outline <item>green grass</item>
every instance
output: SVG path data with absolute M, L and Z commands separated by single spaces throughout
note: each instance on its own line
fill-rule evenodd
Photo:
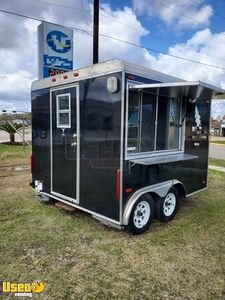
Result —
M 217 166 L 225 167 L 225 160 L 221 159 L 211 158 L 209 158 L 209 164 Z
M 166 224 L 154 222 L 148 232 L 140 236 L 133 236 L 125 232 L 103 226 L 89 215 L 81 212 L 69 213 L 52 205 L 40 204 L 29 186 L 30 176 L 27 172 L 20 172 L 0 177 L 0 188 L 1 192 L 0 211 L 0 278 L 9 280 L 33 282 L 36 278 L 42 280 L 46 286 L 46 290 L 36 298 L 52 300 L 73 299 L 200 299 L 225 299 L 225 197 L 224 188 L 225 174 L 221 172 L 210 171 L 209 189 L 194 197 L 184 200 L 177 217 L 171 222 Z M 0 148 L 0 153 L 17 154 L 17 159 L 24 158 L 25 153 L 6 148 Z
M 31 148 L 27 146 L 24 149 L 23 146 L 17 145 L 10 145 L 0 144 L 0 162 L 1 166 L 5 165 L 6 166 L 18 164 L 17 165 L 25 164 L 29 164 L 29 158 L 31 154 Z
M 221 145 L 225 145 L 225 141 L 223 140 L 212 140 L 214 141 L 210 141 L 210 143 L 221 144 Z

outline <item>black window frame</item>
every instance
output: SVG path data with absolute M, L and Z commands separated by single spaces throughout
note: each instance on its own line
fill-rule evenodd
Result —
M 185 109 L 186 102 L 181 99 L 180 98 L 179 117 L 179 124 L 177 124 L 179 129 L 178 136 L 178 148 L 172 149 L 163 149 L 157 150 L 157 140 L 158 118 L 158 104 L 159 100 L 158 97 L 160 96 L 158 92 L 160 88 L 156 88 L 157 92 L 158 93 L 151 93 L 156 95 L 156 97 L 155 101 L 156 101 L 155 117 L 154 132 L 154 149 L 149 151 L 141 152 L 139 147 L 137 151 L 138 152 L 132 152 L 128 151 L 129 146 L 128 145 L 129 136 L 128 135 L 129 125 L 128 116 L 129 102 L 129 98 L 132 86 L 138 84 L 143 84 L 143 82 L 129 81 L 127 81 L 126 88 L 127 86 L 126 103 L 126 122 L 125 149 L 125 159 L 128 159 L 136 157 L 141 157 L 162 155 L 166 155 L 185 152 L 184 151 L 185 128 L 185 125 L 186 119 L 184 115 L 183 116 Z M 138 137 L 139 141 L 139 145 L 141 144 L 141 140 L 140 139 L 141 135 L 139 134 Z M 139 121 L 141 125 L 142 120 L 140 119 Z M 168 98 L 176 98 L 174 97 L 169 97 L 168 95 Z M 141 115 L 140 111 L 138 115 Z M 139 127 L 139 133 L 141 130 Z M 140 99 L 139 100 L 139 104 L 141 104 L 140 103 Z M 139 105 L 139 110 L 141 106 Z M 141 92 L 141 89 L 138 90 Z

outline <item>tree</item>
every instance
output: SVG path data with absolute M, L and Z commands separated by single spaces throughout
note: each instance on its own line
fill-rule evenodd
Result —
M 11 113 L 12 114 L 7 113 L 4 113 L 0 114 L 0 123 L 4 122 L 2 123 L 4 123 L 8 121 L 12 121 L 11 122 L 15 119 L 15 115 Z
M 14 123 L 5 122 L 4 124 L 0 124 L 0 130 L 4 131 L 8 133 L 10 137 L 10 143 L 14 143 L 15 141 L 15 133 L 23 127 L 23 125 L 22 124 Z

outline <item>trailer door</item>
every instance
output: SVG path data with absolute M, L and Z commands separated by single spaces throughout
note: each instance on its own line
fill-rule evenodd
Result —
M 79 161 L 80 143 L 79 136 L 80 138 L 79 125 L 79 85 L 74 85 L 72 86 L 63 87 L 56 89 L 52 89 L 50 93 L 50 113 L 51 117 L 50 121 L 51 135 L 51 193 L 67 201 L 77 203 L 79 202 Z

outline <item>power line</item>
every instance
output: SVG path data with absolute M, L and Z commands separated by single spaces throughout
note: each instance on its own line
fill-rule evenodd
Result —
M 225 70 L 225 67 L 221 67 L 209 64 L 203 62 L 197 61 L 180 56 L 166 53 L 155 49 L 143 46 L 141 46 L 132 42 L 127 41 L 119 39 L 119 38 L 114 37 L 103 34 L 100 34 L 100 36 L 108 38 L 121 42 L 134 46 L 140 48 L 160 54 L 162 54 L 171 57 L 179 59 L 190 62 L 203 65 L 206 66 L 215 68 Z
M 175 55 L 164 52 L 151 48 L 142 46 L 129 41 L 127 41 L 114 37 L 104 34 L 100 34 L 100 36 L 104 37 L 120 42 L 124 43 L 140 48 L 156 53 L 161 54 L 178 59 L 194 63 L 206 66 L 211 67 L 218 69 L 225 70 L 225 67 L 221 67 L 210 64 L 208 64 L 203 62 L 197 61 L 180 56 Z M 55 25 L 59 25 L 65 27 L 65 26 L 56 23 L 48 22 L 46 21 L 41 19 L 27 16 L 22 14 L 11 12 L 1 9 L 0 8 L 0 12 L 1 12 L 17 16 L 22 17 L 28 19 L 30 19 L 41 22 L 46 22 Z M 76 27 L 70 27 L 72 26 L 68 27 L 68 28 L 80 31 L 85 33 L 91 36 L 91 35 L 87 30 Z
M 44 22 L 55 25 L 60 25 L 60 26 L 76 30 L 86 33 L 91 36 L 92 34 L 86 30 L 81 28 L 75 27 L 67 26 L 52 22 L 46 21 L 47 20 L 37 18 L 24 15 L 19 13 L 11 12 L 6 10 L 0 9 L 0 13 L 1 12 L 8 14 L 14 15 L 20 17 L 33 20 L 40 22 Z
M 66 6 L 41 0 L 33 0 L 33 1 L 50 5 L 54 6 L 61 7 L 68 9 L 72 9 L 82 11 L 86 13 L 90 13 L 92 11 L 69 6 Z M 118 23 L 127 27 L 137 32 L 144 33 L 136 28 L 135 28 L 117 20 L 116 20 L 108 14 L 109 15 L 105 15 L 102 11 L 100 11 L 101 15 L 106 18 L 110 18 L 114 20 L 114 22 Z M 153 38 L 159 40 L 168 45 L 175 44 L 175 42 L 172 42 L 164 39 L 158 36 L 153 35 L 150 31 L 148 34 Z M 208 57 L 214 58 L 218 60 L 222 60 L 222 58 L 208 54 L 202 54 Z M 200 3 L 197 4 L 197 2 L 191 0 L 191 2 L 195 3 L 196 5 L 200 5 Z M 169 6 L 165 5 L 166 7 L 171 9 Z M 164 5 L 163 3 L 159 1 L 162 5 Z M 191 19 L 187 17 L 188 19 L 193 20 L 195 19 Z M 182 14 L 182 16 L 186 16 L 184 15 Z M 176 11 L 177 13 L 179 12 L 177 11 Z M 181 14 L 180 12 L 179 14 Z
M 172 11 L 173 11 L 177 14 L 178 14 L 189 20 L 190 20 L 195 23 L 199 24 L 203 24 L 203 23 L 196 20 L 188 16 L 187 16 L 181 12 L 171 7 L 163 2 L 160 2 L 162 1 L 157 0 L 157 3 L 161 4 L 160 5 L 165 7 Z
M 31 0 L 33 1 L 44 4 L 49 4 L 47 5 L 55 6 L 63 8 L 77 10 L 82 11 L 86 13 L 91 13 L 92 11 L 93 10 L 88 10 L 84 9 L 71 6 L 66 6 L 59 4 L 54 3 L 46 1 L 38 0 Z
M 37 0 L 32 0 L 39 3 L 47 4 L 52 6 L 61 7 L 67 9 L 71 9 L 81 11 L 84 13 L 88 13 L 88 14 L 92 12 L 91 10 L 88 10 L 74 7 L 61 5 L 60 4 L 52 3 L 47 1 Z M 134 27 L 122 22 L 117 20 L 108 14 L 104 14 L 100 9 L 100 15 L 105 18 L 108 19 L 110 18 L 111 19 L 115 22 L 120 24 L 130 29 L 140 33 L 142 33 L 144 32 Z M 151 37 L 159 40 L 167 44 L 171 45 L 171 43 L 175 44 L 175 42 L 173 42 L 166 40 L 154 35 L 150 32 L 147 33 L 151 36 Z
M 191 18 L 192 17 L 187 16 L 181 12 L 177 10 L 172 8 L 168 5 L 163 2 L 162 2 L 158 0 L 157 0 L 157 4 L 158 2 L 159 4 L 180 15 L 187 19 L 188 19 L 197 24 L 201 25 L 202 24 L 203 26 L 203 22 L 200 22 L 195 19 Z M 223 33 L 222 31 L 221 34 L 225 35 L 224 31 Z M 195 2 L 191 0 L 193 3 Z M 198 5 L 200 4 L 199 2 Z M 195 3 L 196 5 L 196 2 Z
M 225 16 L 224 16 L 220 14 L 216 11 L 214 10 L 213 12 L 215 13 L 213 14 L 223 19 L 225 19 Z M 198 2 L 193 0 L 189 0 L 197 6 L 202 4 Z
M 171 7 L 167 4 L 161 1 L 157 0 L 157 4 L 158 3 L 162 6 L 163 6 L 172 11 L 195 23 L 200 25 L 202 24 L 203 26 L 203 22 L 200 22 L 195 19 L 188 16 L 184 14 L 178 10 Z M 86 10 L 79 8 L 71 6 L 67 6 L 50 2 L 41 0 L 33 0 L 33 1 L 41 3 L 46 4 L 53 6 L 60 7 L 67 9 L 70 9 L 82 11 L 84 13 L 88 13 L 88 14 L 92 12 L 92 10 Z M 108 14 L 107 15 L 100 11 L 100 13 L 103 17 L 112 19 L 116 22 L 129 28 L 135 31 L 143 33 L 142 32 L 142 31 L 136 28 L 124 23 L 117 20 L 116 20 Z M 149 32 L 148 34 L 152 36 L 154 38 L 162 41 L 163 42 L 171 44 L 171 43 L 175 44 L 175 43 L 170 41 L 170 42 L 166 40 L 154 35 Z M 225 17 L 218 13 L 214 11 L 214 13 L 215 15 L 225 19 Z M 196 5 L 196 6 L 201 4 L 196 1 L 192 0 L 189 0 Z M 222 34 L 225 34 L 225 33 L 222 32 Z
M 71 6 L 67 6 L 59 4 L 53 3 L 47 1 L 37 0 L 31 0 L 33 1 L 44 4 L 48 4 L 49 5 L 63 8 L 67 9 L 71 9 L 81 11 L 84 13 L 88 13 L 88 14 L 92 12 L 91 10 L 88 10 L 75 7 Z M 120 21 L 116 20 L 111 16 L 108 13 L 107 15 L 105 14 L 100 10 L 100 15 L 105 18 L 107 19 L 109 18 L 113 20 L 114 20 L 114 22 L 118 23 L 124 26 L 125 26 L 130 29 L 140 33 L 142 33 L 144 32 L 134 27 Z M 147 33 L 151 36 L 151 37 L 161 41 L 169 45 L 174 44 L 176 43 L 174 42 L 172 42 L 159 37 L 154 35 L 150 32 Z

